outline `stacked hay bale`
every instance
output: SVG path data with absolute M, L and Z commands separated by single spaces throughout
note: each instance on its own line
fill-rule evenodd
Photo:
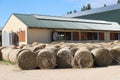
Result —
M 112 62 L 112 57 L 108 49 L 102 48 L 98 48 L 94 49 L 91 51 L 94 57 L 96 67 L 97 66 L 107 66 L 111 64 Z
M 4 47 L 0 47 L 0 60 L 2 60 L 2 52 L 1 52 L 3 48 L 6 48 Z
M 114 46 L 111 51 L 111 54 L 115 62 L 116 61 L 118 64 L 120 61 L 120 45 L 116 45 L 118 46 Z M 114 51 L 114 52 L 113 53 L 113 51 Z
M 19 53 L 25 49 L 12 49 L 9 54 L 9 61 L 12 63 L 17 63 L 18 61 L 18 55 L 21 54 Z
M 30 50 L 25 49 L 21 51 L 17 57 L 17 61 L 19 61 L 17 63 L 20 68 L 24 70 L 28 70 L 35 69 L 37 67 L 36 63 L 36 59 L 37 55 L 33 52 Z
M 44 44 L 40 44 L 27 48 L 29 49 L 37 54 L 40 50 L 45 48 L 47 46 Z
M 6 61 L 9 61 L 9 55 L 10 51 L 14 48 L 9 47 L 5 47 L 7 48 L 4 48 L 1 50 L 2 54 L 2 59 Z
M 94 63 L 92 55 L 88 49 L 84 47 L 85 48 L 79 48 L 76 52 L 73 59 L 72 64 L 73 68 L 89 68 L 93 67 Z
M 70 67 L 77 68 L 89 68 L 94 67 L 94 63 L 97 66 L 107 66 L 111 64 L 112 62 L 116 62 L 119 63 L 120 61 L 120 45 L 117 43 L 120 43 L 120 41 L 115 41 L 113 42 L 92 43 L 62 43 L 64 42 L 59 43 L 55 42 L 56 43 L 46 44 L 35 42 L 29 45 L 21 45 L 16 47 L 16 46 L 5 47 L 1 47 L 0 50 L 0 59 L 2 59 L 2 58 L 6 61 L 10 61 L 10 62 L 18 64 L 18 65 L 21 69 L 26 70 L 34 69 L 37 67 L 39 67 L 41 69 L 45 69 L 62 68 L 72 68 Z
M 118 63 L 120 62 L 120 51 L 116 49 L 112 48 L 109 48 L 110 53 L 112 56 L 112 62 L 113 64 Z
M 20 44 L 22 45 L 18 45 L 17 48 L 20 49 L 21 49 L 25 46 L 27 45 L 24 44 Z
M 50 49 L 43 49 L 38 53 L 37 58 L 37 66 L 41 69 L 50 69 L 55 68 L 56 64 L 56 57 L 54 51 L 53 51 Z
M 71 67 L 71 63 L 73 58 L 71 50 L 67 47 L 61 49 L 57 52 L 56 56 L 57 54 L 57 67 L 64 68 L 70 68 Z

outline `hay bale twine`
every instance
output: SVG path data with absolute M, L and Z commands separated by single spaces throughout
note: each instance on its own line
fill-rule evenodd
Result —
M 17 62 L 19 67 L 23 70 L 29 70 L 37 68 L 36 67 L 36 59 L 37 55 L 33 52 L 30 50 L 25 49 L 21 51 L 18 56 L 18 62 Z
M 112 62 L 112 56 L 110 54 L 109 50 L 104 48 L 98 48 L 94 49 L 91 51 L 94 57 L 95 63 L 95 65 L 100 66 L 107 66 L 111 64 Z
M 57 66 L 63 68 L 71 68 L 71 63 L 73 58 L 72 53 L 70 49 L 66 47 L 67 48 L 64 48 L 60 49 L 57 53 Z
M 84 48 L 81 48 L 77 50 L 73 59 L 72 64 L 73 68 L 89 68 L 93 67 L 94 63 L 93 57 L 91 53 L 88 49 Z
M 12 49 L 9 54 L 9 58 L 10 62 L 15 63 L 19 62 L 17 60 L 19 53 L 23 50 L 25 49 Z
M 2 59 L 6 61 L 9 61 L 9 55 L 10 51 L 14 48 L 9 47 L 5 47 L 7 48 L 4 48 L 1 50 L 2 54 Z
M 56 64 L 56 58 L 55 54 L 52 50 L 48 49 L 43 49 L 38 53 L 37 58 L 37 66 L 42 69 L 50 69 L 55 68 Z
M 118 62 L 116 63 L 120 62 L 120 51 L 116 49 L 111 49 L 113 48 L 109 49 L 110 53 L 111 54 L 113 59 L 113 63 L 116 62 Z

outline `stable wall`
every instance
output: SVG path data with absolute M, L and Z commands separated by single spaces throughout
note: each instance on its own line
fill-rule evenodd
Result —
M 27 34 L 27 26 L 16 17 L 13 15 L 9 18 L 9 19 L 5 25 L 2 30 L 2 43 L 3 47 L 5 43 L 4 40 L 4 33 L 8 33 L 15 32 L 16 33 L 20 31 L 25 31 L 25 36 L 26 40 L 23 42 L 18 43 L 21 44 L 27 44 L 27 36 L 26 38 Z
M 33 42 L 47 43 L 51 42 L 52 36 L 52 30 L 50 29 L 44 29 L 32 28 L 28 28 L 27 33 L 28 44 L 32 43 Z

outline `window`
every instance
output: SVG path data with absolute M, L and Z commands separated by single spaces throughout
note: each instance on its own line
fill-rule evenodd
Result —
M 104 40 L 104 33 L 92 32 L 81 32 L 81 40 Z
M 71 40 L 71 32 L 58 32 L 57 39 L 58 40 Z
M 73 32 L 73 40 L 75 41 L 79 41 L 79 32 Z
M 71 40 L 71 32 L 66 32 L 66 36 L 65 34 L 66 40 Z
M 99 40 L 104 40 L 104 33 L 99 33 Z
M 87 32 L 81 32 L 81 40 L 87 40 Z
M 119 40 L 119 36 L 118 38 L 119 34 L 117 33 L 110 33 L 110 40 Z
M 65 40 L 65 36 L 64 32 L 58 32 L 57 39 L 58 40 Z
M 87 34 L 88 40 L 97 40 L 98 38 L 98 34 L 94 32 L 95 33 L 91 32 L 88 32 Z

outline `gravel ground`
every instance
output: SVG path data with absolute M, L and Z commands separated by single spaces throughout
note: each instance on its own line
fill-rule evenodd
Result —
M 120 80 L 120 64 L 118 65 L 114 65 L 107 67 L 96 68 L 82 69 L 59 69 L 43 70 L 20 70 L 16 65 L 6 64 L 1 64 L 0 62 L 0 80 Z

